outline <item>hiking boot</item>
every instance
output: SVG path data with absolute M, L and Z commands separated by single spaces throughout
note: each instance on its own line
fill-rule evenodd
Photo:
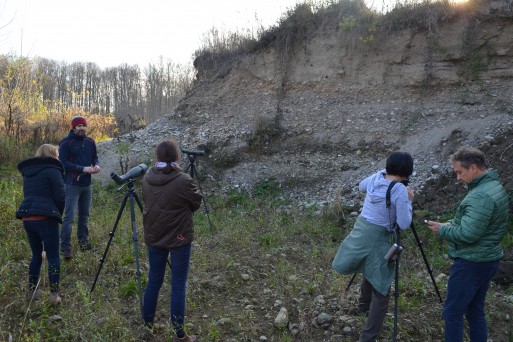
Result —
M 65 247 L 61 248 L 61 255 L 63 256 L 65 260 L 71 260 L 73 255 L 71 247 Z
M 50 304 L 53 306 L 57 306 L 61 304 L 61 298 L 58 292 L 51 292 L 50 295 Z
M 180 338 L 176 336 L 173 338 L 173 342 L 195 342 L 197 339 L 198 338 L 194 335 L 185 335 L 184 337 Z
M 88 240 L 87 242 L 81 243 L 79 243 L 80 249 L 82 251 L 89 251 L 93 249 L 92 245 Z

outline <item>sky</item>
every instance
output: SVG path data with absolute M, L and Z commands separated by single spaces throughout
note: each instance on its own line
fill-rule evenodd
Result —
M 136 64 L 142 67 L 158 61 L 159 57 L 181 64 L 191 63 L 193 53 L 202 46 L 203 37 L 214 27 L 224 32 L 256 32 L 256 28 L 262 25 L 266 27 L 276 23 L 281 16 L 296 5 L 298 0 L 191 0 L 184 1 L 170 0 L 91 0 L 84 1 L 71 0 L 0 0 L 0 54 L 13 54 L 32 58 L 41 57 L 70 63 L 79 61 L 96 63 L 100 68 L 118 66 L 124 63 Z

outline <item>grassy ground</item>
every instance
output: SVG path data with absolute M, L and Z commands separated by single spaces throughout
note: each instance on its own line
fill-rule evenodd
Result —
M 355 341 L 365 320 L 356 313 L 360 277 L 345 291 L 350 277 L 344 277 L 331 270 L 331 262 L 342 238 L 347 235 L 355 219 L 348 208 L 332 209 L 319 215 L 317 208 L 295 209 L 280 197 L 279 190 L 267 183 L 251 196 L 234 191 L 221 197 L 207 197 L 211 226 L 203 208 L 195 215 L 196 231 L 190 270 L 187 307 L 187 330 L 205 341 L 257 341 L 265 338 L 269 341 Z M 155 330 L 151 332 L 142 327 L 133 239 L 128 204 L 116 230 L 95 289 L 90 291 L 124 194 L 112 186 L 104 188 L 95 183 L 93 208 L 90 225 L 91 239 L 97 250 L 92 252 L 77 252 L 71 262 L 62 261 L 61 287 L 63 302 L 59 308 L 50 307 L 47 294 L 41 302 L 27 302 L 27 277 L 30 249 L 21 222 L 14 219 L 14 213 L 22 198 L 20 176 L 15 172 L 3 172 L 0 196 L 0 341 L 166 341 L 173 335 L 169 322 L 169 280 L 164 285 L 160 294 Z M 443 323 L 440 317 L 441 307 L 413 234 L 409 231 L 403 235 L 405 249 L 401 261 L 398 329 L 401 341 L 443 341 Z M 494 341 L 512 341 L 513 289 L 493 284 L 489 294 L 487 312 L 489 319 L 490 338 Z M 448 273 L 450 262 L 444 255 L 446 247 L 417 222 L 416 226 L 435 276 Z M 136 207 L 136 221 L 142 284 L 144 289 L 148 269 L 146 249 L 142 241 L 142 215 Z M 391 341 L 394 321 L 392 300 L 382 337 L 383 341 Z M 289 325 L 275 328 L 274 320 L 282 306 L 288 310 Z M 332 322 L 321 326 L 316 319 L 321 312 L 332 316 Z M 447 278 L 441 277 L 437 286 L 444 298 Z M 424 216 L 435 217 L 433 213 L 419 212 L 416 219 L 420 222 Z M 48 290 L 44 275 L 42 285 Z

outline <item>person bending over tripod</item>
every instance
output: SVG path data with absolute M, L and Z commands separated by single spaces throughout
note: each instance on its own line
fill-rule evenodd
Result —
M 496 171 L 489 170 L 486 163 L 484 154 L 478 149 L 469 147 L 461 147 L 451 157 L 451 162 L 458 181 L 468 186 L 468 192 L 456 211 L 453 219 L 445 223 L 430 221 L 426 222 L 433 233 L 448 242 L 448 255 L 454 260 L 450 270 L 447 288 L 447 296 L 443 310 L 443 316 L 445 323 L 445 342 L 458 342 L 463 341 L 464 322 L 463 317 L 467 318 L 471 342 L 487 342 L 487 326 L 484 308 L 485 298 L 491 279 L 497 270 L 504 253 L 501 247 L 501 242 L 508 228 L 509 214 L 509 202 L 508 195 L 501 184 Z
M 59 225 L 62 221 L 61 217 L 65 204 L 65 188 L 63 180 L 64 170 L 63 166 L 58 159 L 59 153 L 57 146 L 43 143 L 37 150 L 34 157 L 23 160 L 17 166 L 23 177 L 23 190 L 24 198 L 19 208 L 16 212 L 16 218 L 21 219 L 29 241 L 32 252 L 32 257 L 29 267 L 29 290 L 32 299 L 41 299 L 42 293 L 38 287 L 38 281 L 43 260 L 41 252 L 45 251 L 48 259 L 48 274 L 50 286 L 50 303 L 55 306 L 61 304 L 61 298 L 59 294 L 60 269 L 59 246 Z
M 203 196 L 198 190 L 192 178 L 186 173 L 182 172 L 177 163 L 180 159 L 180 153 L 177 142 L 173 139 L 168 139 L 158 144 L 156 148 L 157 163 L 147 171 L 143 179 L 142 194 L 144 205 L 143 215 L 144 239 L 147 245 L 150 267 L 147 286 L 144 295 L 143 314 L 144 324 L 151 328 L 153 325 L 159 291 L 162 285 L 169 254 L 171 258 L 171 305 L 170 309 L 171 321 L 176 335 L 173 341 L 184 341 L 191 342 L 196 341 L 196 337 L 186 335 L 184 329 L 184 322 L 186 295 L 186 288 L 189 266 L 191 246 L 194 237 L 193 222 L 193 212 L 199 209 Z
M 408 152 L 394 152 L 386 159 L 386 168 L 366 178 L 359 183 L 359 189 L 366 193 L 363 208 L 351 232 L 341 244 L 332 264 L 333 269 L 342 274 L 363 273 L 363 278 L 359 300 L 359 313 L 368 315 L 359 341 L 363 342 L 374 341 L 378 338 L 389 306 L 389 293 L 394 275 L 394 263 L 384 258 L 394 241 L 397 229 L 405 230 L 410 226 L 412 218 L 412 203 L 414 196 L 413 190 L 406 186 L 408 178 L 413 173 L 413 158 Z M 390 197 L 390 206 L 387 205 L 387 191 Z M 399 182 L 391 187 L 392 182 Z

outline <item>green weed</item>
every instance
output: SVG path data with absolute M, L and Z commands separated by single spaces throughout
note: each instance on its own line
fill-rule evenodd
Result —
M 130 280 L 125 283 L 126 284 L 121 284 L 120 292 L 120 296 L 125 299 L 129 298 L 129 297 L 137 295 L 138 291 L 138 286 L 136 281 L 134 280 Z
M 253 195 L 258 198 L 268 199 L 272 199 L 277 197 L 280 195 L 281 191 L 279 182 L 275 179 L 270 179 L 266 180 L 256 183 L 253 190 Z
M 342 276 L 331 270 L 331 262 L 342 240 L 351 229 L 355 218 L 346 214 L 354 209 L 341 207 L 319 211 L 314 205 L 311 210 L 288 209 L 282 212 L 277 210 L 282 189 L 276 179 L 260 182 L 252 193 L 234 190 L 224 196 L 210 196 L 211 210 L 210 217 L 217 230 L 212 231 L 203 209 L 195 213 L 195 240 L 192 251 L 187 298 L 187 330 L 211 341 L 254 339 L 263 334 L 271 340 L 282 341 L 295 339 L 287 329 L 280 331 L 271 326 L 277 310 L 272 304 L 278 299 L 289 311 L 291 322 L 295 323 L 319 309 L 312 297 L 322 295 L 326 301 L 325 310 L 346 310 L 357 305 L 359 279 L 345 292 L 349 276 Z M 4 309 L 0 314 L 0 340 L 8 340 L 9 334 L 20 340 L 73 340 L 78 339 L 95 341 L 112 340 L 136 341 L 149 339 L 141 323 L 133 239 L 129 211 L 123 211 L 95 288 L 91 291 L 101 256 L 107 245 L 123 194 L 116 192 L 113 186 L 102 187 L 95 182 L 90 229 L 91 239 L 97 250 L 93 252 L 76 252 L 72 261 L 61 263 L 62 306 L 55 309 L 45 300 L 30 307 L 24 328 L 18 325 L 27 311 L 25 296 L 27 289 L 26 281 L 30 250 L 21 222 L 14 218 L 15 202 L 20 202 L 21 177 L 12 171 L 11 177 L 1 179 L 0 203 L 2 207 L 0 237 L 0 304 Z M 403 235 L 405 247 L 401 260 L 401 316 L 437 309 L 434 291 L 411 231 L 407 230 Z M 423 241 L 425 252 L 435 275 L 447 273 L 451 261 L 445 257 L 446 246 L 419 222 L 424 217 L 432 217 L 432 212 L 418 213 L 417 232 Z M 170 281 L 168 272 L 161 290 L 156 318 L 158 323 L 166 322 L 165 328 L 154 332 L 153 339 L 166 340 L 173 332 L 168 322 Z M 143 236 L 142 214 L 136 208 L 136 218 L 142 286 L 144 291 L 149 266 Z M 442 338 L 443 328 L 438 321 L 420 332 L 401 325 L 401 333 L 413 340 L 425 340 L 433 337 Z M 299 337 L 315 341 L 321 331 L 307 324 Z M 444 297 L 446 277 L 437 284 Z M 49 321 L 56 314 L 64 318 L 60 323 Z M 343 307 L 331 306 L 344 296 Z M 253 310 L 245 311 L 247 304 L 255 305 Z M 507 235 L 505 245 L 510 244 L 511 235 Z M 241 274 L 248 274 L 250 279 L 242 279 Z M 75 247 L 77 242 L 74 235 L 71 241 Z M 262 327 L 257 332 L 249 327 Z M 450 212 L 444 219 L 452 217 Z

